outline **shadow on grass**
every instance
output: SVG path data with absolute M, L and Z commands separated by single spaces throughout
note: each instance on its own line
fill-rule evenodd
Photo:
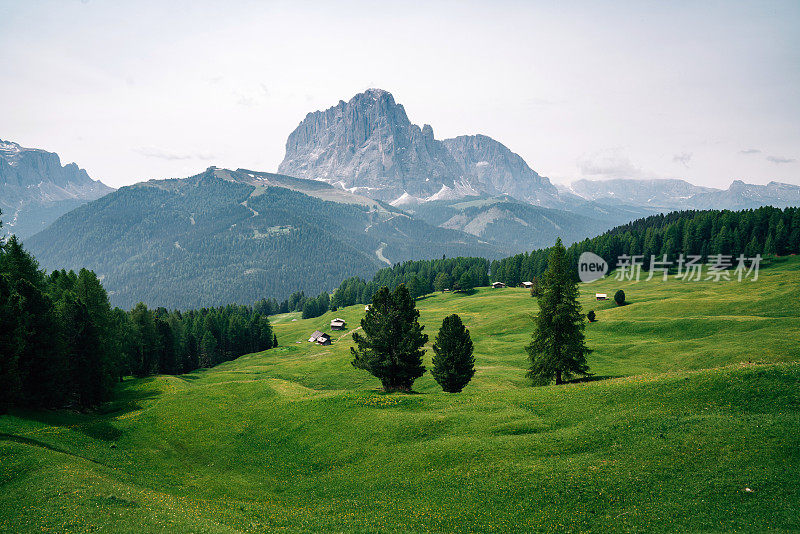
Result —
M 371 392 L 382 395 L 398 395 L 396 394 L 413 396 L 420 395 L 424 395 L 427 393 L 411 390 L 405 391 L 401 390 L 385 391 L 387 390 L 375 388 L 377 389 L 371 390 Z
M 98 465 L 106 466 L 108 465 L 98 461 L 69 451 L 31 438 L 4 433 L 0 433 L 0 441 L 8 441 L 43 449 L 79 458 Z
M 564 382 L 564 384 L 572 384 L 593 382 L 612 379 L 615 378 L 619 378 L 619 376 L 605 375 L 591 375 L 584 377 L 571 379 Z

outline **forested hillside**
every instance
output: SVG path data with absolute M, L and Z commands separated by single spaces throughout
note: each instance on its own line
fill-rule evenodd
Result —
M 735 267 L 735 257 L 742 254 L 751 259 L 757 254 L 764 256 L 800 253 L 800 208 L 785 208 L 763 207 L 754 210 L 732 211 L 685 211 L 647 217 L 615 228 L 597 237 L 570 245 L 567 252 L 571 262 L 576 266 L 580 254 L 588 250 L 602 257 L 613 270 L 620 256 L 642 256 L 643 269 L 648 270 L 652 255 L 658 260 L 665 255 L 674 262 L 679 254 L 700 256 L 701 261 L 707 261 L 710 255 L 730 255 Z M 538 277 L 546 268 L 547 250 L 538 250 L 491 262 L 491 280 L 513 285 Z
M 46 268 L 91 269 L 101 277 L 113 304 L 129 308 L 142 301 L 149 305 L 182 308 L 238 303 L 252 303 L 268 296 L 282 299 L 301 289 L 312 295 L 333 288 L 348 276 L 370 276 L 383 265 L 410 259 L 461 255 L 502 256 L 498 249 L 462 232 L 434 227 L 395 211 L 352 203 L 326 201 L 282 187 L 254 185 L 264 183 L 250 173 L 212 169 L 191 178 L 147 182 L 125 188 L 67 214 L 25 243 Z

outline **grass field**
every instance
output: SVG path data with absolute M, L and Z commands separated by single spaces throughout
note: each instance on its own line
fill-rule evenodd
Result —
M 524 380 L 525 356 L 536 301 L 524 289 L 481 289 L 473 294 L 430 295 L 417 301 L 431 341 L 445 315 L 459 312 L 474 338 L 477 373 L 462 394 L 443 394 L 428 373 L 414 384 L 418 394 L 382 394 L 377 380 L 349 365 L 350 329 L 357 328 L 364 306 L 356 306 L 307 321 L 292 313 L 273 318 L 281 347 L 184 376 L 129 380 L 120 385 L 117 400 L 98 414 L 63 412 L 17 412 L 0 418 L 0 528 L 5 532 L 252 532 L 264 531 L 393 532 L 610 532 L 713 532 L 800 531 L 800 259 L 790 257 L 762 270 L 758 282 L 617 282 L 610 278 L 581 288 L 584 311 L 595 309 L 599 321 L 586 326 L 593 380 L 531 389 Z M 335 315 L 347 319 L 348 331 L 334 334 L 334 344 L 324 348 L 305 342 L 312 330 L 324 328 Z M 611 293 L 624 288 L 630 305 L 593 301 L 594 292 Z

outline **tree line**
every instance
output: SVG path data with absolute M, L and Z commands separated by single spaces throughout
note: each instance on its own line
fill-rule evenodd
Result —
M 150 309 L 140 303 L 131 312 L 111 307 L 107 292 L 94 272 L 84 269 L 78 272 L 62 270 L 45 273 L 32 255 L 25 250 L 14 235 L 0 242 L 0 412 L 12 406 L 31 407 L 75 407 L 81 409 L 93 407 L 109 399 L 115 382 L 129 375 L 142 377 L 160 373 L 175 374 L 215 365 L 247 353 L 269 349 L 278 344 L 267 317 L 250 307 L 230 306 L 184 311 L 168 311 L 164 308 Z
M 763 207 L 742 211 L 715 210 L 701 211 L 691 210 L 651 216 L 615 228 L 599 236 L 575 243 L 566 249 L 566 259 L 575 273 L 578 259 L 583 252 L 592 252 L 603 258 L 613 270 L 618 259 L 621 255 L 643 255 L 643 269 L 648 270 L 651 256 L 674 258 L 679 254 L 700 256 L 704 262 L 712 255 L 720 254 L 737 256 L 742 253 L 747 257 L 793 254 L 800 252 L 800 208 L 786 208 Z M 524 281 L 532 281 L 546 271 L 550 249 L 541 249 L 532 252 L 519 254 L 491 262 L 491 280 L 515 286 Z
M 274 298 L 262 299 L 254 304 L 254 308 L 257 312 L 266 315 L 272 315 L 300 311 L 303 319 L 319 317 L 331 309 L 331 301 L 329 293 L 326 290 L 316 297 L 306 297 L 303 291 L 299 291 L 292 294 L 289 298 L 279 302 Z
M 405 285 L 412 299 L 435 291 L 452 290 L 468 291 L 474 288 L 489 285 L 489 260 L 475 257 L 458 257 L 429 260 L 409 261 L 379 270 L 369 282 L 357 276 L 344 280 L 334 292 L 330 302 L 333 309 L 358 304 L 366 304 L 371 303 L 374 295 L 384 286 L 392 290 L 401 284 Z

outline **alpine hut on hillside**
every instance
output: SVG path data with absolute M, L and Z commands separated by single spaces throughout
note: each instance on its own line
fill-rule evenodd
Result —
M 596 295 L 595 296 L 597 301 L 606 300 L 608 299 L 608 297 L 606 293 L 596 293 Z
M 507 285 L 501 282 L 494 282 L 492 285 L 492 289 L 505 288 L 506 286 Z
M 310 342 L 316 342 L 318 338 L 325 334 L 321 331 L 317 330 L 312 333 L 310 338 L 307 340 Z
M 344 320 L 340 318 L 336 318 L 332 320 L 331 321 L 330 325 L 332 330 L 342 330 L 345 328 L 346 324 L 345 320 Z
M 525 281 L 521 283 L 521 287 L 528 289 L 530 289 L 533 287 L 533 283 L 529 281 Z
M 331 345 L 331 339 L 329 335 L 318 330 L 314 331 L 308 341 L 314 343 L 321 345 Z

